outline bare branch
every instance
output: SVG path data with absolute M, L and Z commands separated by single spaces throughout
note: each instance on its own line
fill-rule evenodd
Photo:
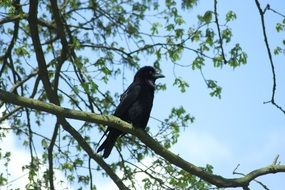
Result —
M 57 92 L 58 86 L 60 74 L 61 69 L 65 60 L 68 58 L 69 50 L 68 43 L 65 36 L 64 25 L 58 8 L 57 1 L 55 0 L 51 0 L 51 7 L 52 13 L 54 17 L 56 25 L 56 30 L 57 36 L 59 36 L 61 40 L 62 48 L 60 58 L 58 63 L 56 67 L 54 82 L 54 90 L 56 94 Z
M 272 95 L 270 102 L 277 108 L 285 114 L 285 110 L 275 102 L 276 84 L 276 74 L 273 60 L 272 55 L 270 48 L 266 31 L 264 15 L 265 15 L 265 10 L 264 12 L 261 8 L 261 6 L 258 0 L 255 0 L 256 5 L 260 15 L 262 28 L 264 40 L 267 52 L 268 55 L 271 68 L 273 80 Z
M 89 157 L 88 162 L 88 166 L 90 181 L 90 190 L 93 190 L 93 179 L 92 174 L 91 161 L 91 157 Z
M 48 173 L 49 177 L 50 189 L 52 190 L 56 189 L 54 187 L 54 179 L 53 175 L 54 177 L 53 164 L 53 150 L 55 143 L 58 133 L 59 127 L 59 123 L 57 122 L 55 126 L 53 134 L 51 140 L 50 144 L 48 148 L 48 157 L 49 169 Z
M 7 119 L 11 116 L 18 112 L 20 110 L 24 108 L 20 106 L 18 106 L 13 110 L 8 113 L 9 114 L 4 115 L 1 117 L 0 118 L 0 123 L 1 123 Z
M 219 21 L 218 17 L 217 6 L 217 0 L 214 0 L 214 7 L 215 21 L 218 33 L 219 38 L 219 42 L 221 50 L 222 51 L 221 54 L 223 58 L 224 64 L 227 64 L 227 61 L 225 57 L 224 49 L 223 44 L 223 40 L 221 34 Z
M 272 163 L 272 165 L 276 165 L 278 163 L 279 155 L 280 154 L 277 154 Z
M 59 101 L 54 98 L 54 92 L 52 88 L 50 83 L 48 74 L 46 61 L 44 55 L 40 41 L 38 29 L 38 21 L 37 17 L 38 7 L 38 1 L 36 0 L 32 0 L 31 2 L 30 0 L 29 14 L 28 19 L 31 35 L 34 48 L 36 55 L 37 60 L 39 67 L 39 74 L 48 97 L 51 98 L 53 103 L 59 104 Z
M 269 4 L 267 4 L 266 9 L 270 10 L 276 14 L 284 18 L 285 18 L 285 15 L 281 13 L 280 12 L 275 10 L 274 8 L 273 10 Z

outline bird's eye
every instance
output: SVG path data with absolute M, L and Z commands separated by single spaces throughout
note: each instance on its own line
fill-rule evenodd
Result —
M 151 71 L 149 71 L 149 75 L 152 75 L 154 73 Z

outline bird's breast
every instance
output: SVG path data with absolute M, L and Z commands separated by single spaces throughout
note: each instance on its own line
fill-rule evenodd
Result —
M 139 128 L 145 128 L 149 119 L 149 118 L 153 103 L 154 92 L 152 92 L 148 90 L 147 89 L 144 93 L 143 90 L 141 94 L 139 97 L 134 103 L 129 110 L 129 112 L 128 114 L 132 124 L 133 124 L 134 127 Z

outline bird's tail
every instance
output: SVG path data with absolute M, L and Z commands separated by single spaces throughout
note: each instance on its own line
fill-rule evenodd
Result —
M 120 133 L 115 132 L 117 131 L 111 130 L 110 131 L 107 136 L 107 137 L 98 149 L 97 152 L 98 153 L 103 150 L 104 150 L 103 154 L 103 158 L 107 158 L 110 154 L 114 146 L 117 139 L 120 135 Z

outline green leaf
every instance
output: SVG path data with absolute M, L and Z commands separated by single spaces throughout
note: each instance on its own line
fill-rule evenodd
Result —
M 242 64 L 246 64 L 247 62 L 247 54 L 243 51 L 242 50 L 239 44 L 237 44 L 230 50 L 230 54 L 231 56 L 229 60 L 228 59 L 228 64 L 234 68 L 235 68 L 241 65 Z
M 219 99 L 221 98 L 221 94 L 222 88 L 219 86 L 218 86 L 216 81 L 211 80 L 207 80 L 208 89 L 209 87 L 212 91 L 210 92 L 210 96 L 218 97 Z
M 168 31 L 170 31 L 174 30 L 175 27 L 174 24 L 168 24 L 166 27 L 167 32 Z
M 232 11 L 228 11 L 226 15 L 226 22 L 229 22 L 235 20 L 237 18 L 236 14 Z
M 197 2 L 199 1 L 195 0 L 182 0 L 182 5 L 181 5 L 183 9 L 190 9 L 197 5 Z
M 182 16 L 176 16 L 174 20 L 176 24 L 181 25 L 185 23 L 185 22 Z
M 213 58 L 213 61 L 214 67 L 221 67 L 222 66 L 224 61 L 222 55 L 217 55 L 217 56 Z
M 222 39 L 225 40 L 226 43 L 229 43 L 231 41 L 232 33 L 232 32 L 230 28 L 225 28 L 227 29 L 222 30 Z
M 21 56 L 29 56 L 30 58 L 30 53 L 29 52 L 26 48 L 25 46 L 20 46 L 22 47 L 18 47 L 14 49 L 16 55 Z
M 80 175 L 79 177 L 78 175 L 78 183 L 82 183 L 86 185 L 88 184 L 90 179 L 89 176 Z
M 197 56 L 193 62 L 192 64 L 192 68 L 193 70 L 197 69 L 201 69 L 202 67 L 203 65 L 204 67 L 204 58 L 200 56 Z
M 0 7 L 5 7 L 3 8 L 11 7 L 13 2 L 14 1 L 8 0 L 1 0 L 0 3 Z
M 49 146 L 47 141 L 45 140 L 47 139 L 42 139 L 41 143 L 43 148 L 47 148 Z
M 275 55 L 279 55 L 282 51 L 281 47 L 277 46 L 279 47 L 277 47 L 274 49 L 274 53 Z
M 153 23 L 150 30 L 151 30 L 151 34 L 154 35 L 159 33 L 158 29 L 162 27 L 162 24 L 158 22 L 154 22 L 156 23 Z
M 211 11 L 206 11 L 203 17 L 203 19 L 205 23 L 210 23 L 212 20 L 213 12 Z
M 206 36 L 206 41 L 205 42 L 211 46 L 213 45 L 214 37 L 215 33 L 214 33 L 213 29 L 209 28 L 206 29 L 206 33 L 205 38 Z
M 191 40 L 195 42 L 198 42 L 200 40 L 201 36 L 201 31 L 197 30 L 199 31 L 194 32 L 191 37 Z
M 173 85 L 177 85 L 180 90 L 182 93 L 186 92 L 186 90 L 189 86 L 189 84 L 181 78 L 179 77 L 177 78 L 175 78 L 175 80 L 173 84 Z
M 205 12 L 203 16 L 199 15 L 197 16 L 199 21 L 202 23 L 204 23 L 208 24 L 212 21 L 213 17 L 213 11 L 208 10 L 208 11 Z
M 184 31 L 183 29 L 176 29 L 175 32 L 175 36 L 176 38 L 180 38 L 183 37 Z
M 285 24 L 279 23 L 277 23 L 275 29 L 276 27 L 276 31 L 279 32 L 284 31 L 285 27 Z
M 8 181 L 7 178 L 6 178 L 2 175 L 6 175 L 2 173 L 0 173 L 0 186 L 2 186 L 6 185 Z
M 68 162 L 62 164 L 62 169 L 65 170 L 73 171 L 75 169 L 73 165 L 74 164 L 72 164 Z
M 127 32 L 130 36 L 131 35 L 137 34 L 138 30 L 138 28 L 134 25 L 130 23 L 128 23 L 127 28 Z

